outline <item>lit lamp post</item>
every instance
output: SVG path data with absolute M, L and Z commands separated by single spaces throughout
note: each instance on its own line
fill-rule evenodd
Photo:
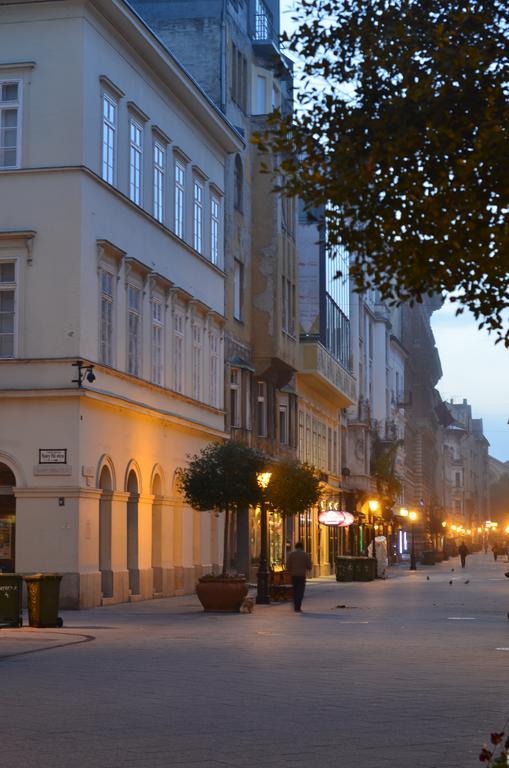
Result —
M 415 522 L 417 518 L 417 513 L 414 511 L 410 511 L 408 515 L 411 522 L 411 536 L 412 538 L 411 547 L 410 570 L 416 570 L 415 540 L 415 535 L 414 530 Z
M 257 589 L 256 604 L 270 604 L 269 587 L 269 579 L 268 558 L 267 513 L 265 497 L 265 492 L 269 484 L 271 477 L 271 472 L 262 472 L 257 474 L 257 482 L 262 492 L 260 523 L 260 550 L 259 567 L 257 575 Z
M 375 521 L 375 514 L 379 509 L 379 501 L 376 499 L 370 499 L 368 502 L 368 507 L 373 519 L 373 528 L 372 551 L 372 557 L 376 559 L 376 550 L 375 543 L 377 527 L 378 527 Z

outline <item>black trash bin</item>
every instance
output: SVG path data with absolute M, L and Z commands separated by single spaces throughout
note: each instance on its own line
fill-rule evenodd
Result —
M 27 596 L 29 619 L 30 626 L 42 628 L 59 627 L 63 627 L 63 620 L 58 616 L 60 583 L 62 578 L 62 574 L 50 573 L 40 573 L 24 577 L 27 587 Z
M 23 581 L 22 576 L 17 574 L 0 572 L 0 627 L 22 627 L 22 585 Z

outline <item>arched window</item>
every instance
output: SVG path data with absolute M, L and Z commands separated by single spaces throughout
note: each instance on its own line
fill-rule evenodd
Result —
M 243 172 L 242 161 L 238 153 L 235 158 L 234 177 L 234 208 L 240 212 L 243 212 Z

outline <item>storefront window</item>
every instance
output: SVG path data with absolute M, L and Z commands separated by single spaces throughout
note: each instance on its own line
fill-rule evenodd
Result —
M 312 551 L 312 510 L 311 509 L 299 514 L 299 540 L 303 543 L 305 551 L 311 553 Z

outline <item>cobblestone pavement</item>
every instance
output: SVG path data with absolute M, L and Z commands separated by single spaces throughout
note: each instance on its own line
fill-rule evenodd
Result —
M 389 580 L 341 585 L 332 580 L 316 580 L 308 585 L 303 615 L 295 614 L 288 605 L 258 606 L 252 615 L 204 615 L 193 596 L 64 613 L 64 630 L 0 630 L 1 731 L 0 763 L 3 768 L 255 768 L 463 768 L 480 765 L 476 755 L 491 731 L 501 729 L 509 710 L 508 684 L 509 640 L 509 580 L 503 577 L 508 564 L 494 563 L 490 555 L 480 554 L 467 558 L 467 568 L 462 572 L 457 559 L 412 573 L 401 567 L 391 569 Z

